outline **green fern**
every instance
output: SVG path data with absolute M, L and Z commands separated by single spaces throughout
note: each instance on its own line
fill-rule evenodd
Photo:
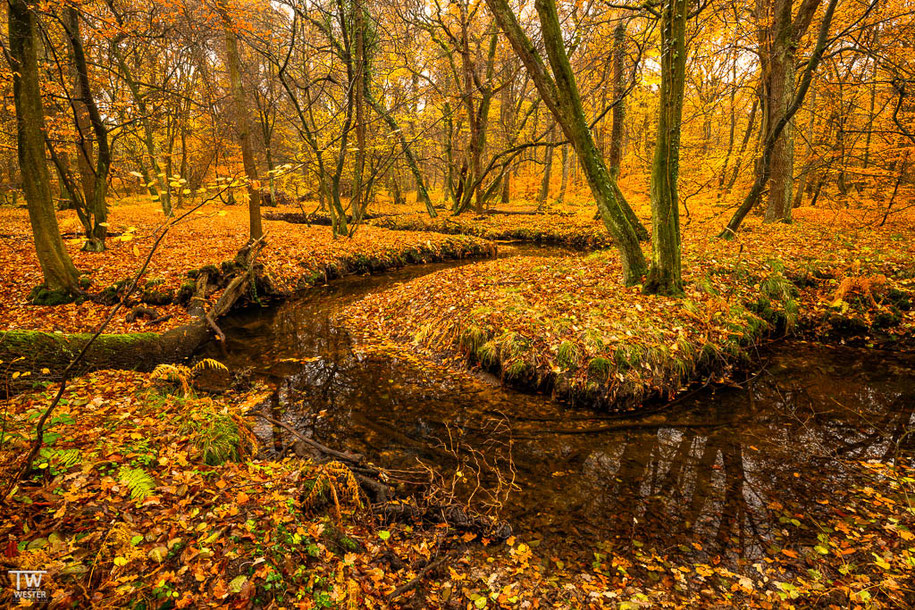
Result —
M 126 465 L 120 467 L 119 474 L 119 483 L 126 486 L 129 490 L 132 498 L 137 501 L 141 501 L 150 495 L 156 487 L 156 482 L 146 471 L 141 468 L 132 468 Z
M 218 465 L 227 461 L 239 459 L 245 452 L 246 440 L 238 424 L 229 414 L 218 412 L 211 408 L 205 408 L 194 413 L 180 427 L 180 432 L 191 436 L 192 442 L 202 455 L 204 462 L 209 465 Z
M 41 469 L 49 468 L 52 474 L 56 474 L 64 471 L 80 463 L 82 457 L 80 451 L 74 448 L 70 449 L 61 449 L 50 447 L 40 449 L 38 465 Z

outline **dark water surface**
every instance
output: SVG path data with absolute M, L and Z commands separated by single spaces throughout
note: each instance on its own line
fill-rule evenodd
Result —
M 502 515 L 525 540 L 541 540 L 557 548 L 557 555 L 571 555 L 605 541 L 615 547 L 644 546 L 660 551 L 754 559 L 790 538 L 795 544 L 806 535 L 790 521 L 797 513 L 815 517 L 838 489 L 850 486 L 853 474 L 841 460 L 891 459 L 905 430 L 915 424 L 915 356 L 786 342 L 762 352 L 761 371 L 739 387 L 706 388 L 668 407 L 635 416 L 610 416 L 565 407 L 542 396 L 522 394 L 410 361 L 360 354 L 335 319 L 343 307 L 365 295 L 465 261 L 412 267 L 382 275 L 342 279 L 275 308 L 245 312 L 225 320 L 226 346 L 206 352 L 234 369 L 249 369 L 278 389 L 279 409 L 273 416 L 333 447 L 360 451 L 381 467 L 395 468 L 416 467 L 417 457 L 446 469 L 454 465 L 438 449 L 450 433 L 485 454 L 511 446 L 518 491 L 512 495 Z M 523 249 L 520 253 L 550 256 L 562 251 Z M 273 437 L 277 450 L 292 440 Z

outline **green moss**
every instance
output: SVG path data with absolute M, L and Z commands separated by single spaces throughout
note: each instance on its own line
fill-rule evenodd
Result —
M 589 362 L 588 369 L 589 373 L 602 382 L 608 379 L 613 367 L 613 363 L 609 359 L 602 357 L 595 357 Z
M 578 366 L 580 358 L 578 347 L 570 341 L 563 341 L 557 349 L 556 357 L 557 363 L 560 366 L 566 369 L 571 369 Z
M 459 341 L 460 347 L 468 353 L 474 353 L 487 341 L 487 333 L 479 326 L 472 324 L 461 333 Z
M 76 300 L 76 295 L 64 289 L 58 290 L 50 290 L 43 284 L 33 288 L 30 292 L 28 299 L 30 303 L 34 305 L 53 306 L 70 303 Z

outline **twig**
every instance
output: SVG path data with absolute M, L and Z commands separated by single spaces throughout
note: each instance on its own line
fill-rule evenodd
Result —
M 303 435 L 287 424 L 275 419 L 260 413 L 250 413 L 246 416 L 256 416 L 282 428 L 303 442 L 323 453 L 354 464 L 361 464 L 363 460 L 363 455 L 339 451 L 326 446 L 321 443 Z
M 446 561 L 447 556 L 443 556 L 435 561 L 429 563 L 423 568 L 419 572 L 416 577 L 411 580 L 407 583 L 398 588 L 389 595 L 387 599 L 389 602 L 409 591 L 417 586 L 429 572 L 436 568 Z

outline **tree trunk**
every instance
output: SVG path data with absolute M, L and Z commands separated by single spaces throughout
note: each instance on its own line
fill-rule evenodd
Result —
M 538 196 L 538 210 L 542 209 L 548 198 L 552 173 L 553 151 L 554 146 L 550 145 L 545 148 L 544 154 L 543 169 L 543 175 Z M 549 132 L 548 141 L 552 144 L 555 140 L 554 132 L 555 128 L 551 128 Z
M 84 128 L 79 117 L 84 109 L 89 120 L 97 147 L 96 167 L 89 177 L 83 169 L 83 191 L 92 195 L 86 195 L 86 214 L 89 219 L 90 229 L 84 249 L 97 252 L 104 250 L 107 233 L 107 181 L 111 163 L 111 154 L 108 141 L 108 132 L 92 94 L 88 74 L 88 67 L 79 27 L 79 14 L 75 8 L 70 7 L 66 9 L 66 31 L 70 41 L 76 76 L 79 85 L 80 103 L 75 109 L 77 113 L 77 126 L 82 134 Z M 90 151 L 86 149 L 84 142 L 81 158 L 88 164 Z
M 240 60 L 237 37 L 234 30 L 234 24 L 228 13 L 228 9 L 222 8 L 220 12 L 223 21 L 227 63 L 231 93 L 234 105 L 237 136 L 242 150 L 243 165 L 247 179 L 247 183 L 249 218 L 249 241 L 260 239 L 263 235 L 261 212 L 261 202 L 258 173 L 250 134 L 248 110 L 241 78 L 240 67 Z
M 794 116 L 802 104 L 811 84 L 813 75 L 826 48 L 828 33 L 838 0 L 829 0 L 820 25 L 817 41 L 808 61 L 790 106 L 769 131 L 764 143 L 762 155 L 756 167 L 756 177 L 750 190 L 719 237 L 732 240 L 748 212 L 759 202 L 771 172 L 772 156 L 776 141 L 787 124 Z
M 650 183 L 653 234 L 652 239 L 652 260 L 644 290 L 648 294 L 682 295 L 680 231 L 678 200 L 679 157 L 685 79 L 687 0 L 665 0 L 661 9 L 661 77 L 659 111 L 656 140 Z
M 568 185 L 569 171 L 569 154 L 568 145 L 563 145 L 561 148 L 561 162 L 562 170 L 560 190 L 557 201 L 562 204 L 565 200 Z
M 608 159 L 608 172 L 619 200 L 626 204 L 621 206 L 629 221 L 633 226 L 640 241 L 648 241 L 649 233 L 626 200 L 618 185 L 618 179 L 621 172 L 626 105 L 625 95 L 626 95 L 625 48 L 626 23 L 621 20 L 614 29 L 613 66 L 613 78 L 614 104 L 612 116 L 611 138 Z
M 433 206 L 425 184 L 416 158 L 411 147 L 404 134 L 389 111 L 384 108 L 374 97 L 370 88 L 371 84 L 367 77 L 366 82 L 367 89 L 365 98 L 370 105 L 385 121 L 392 133 L 396 135 L 406 159 L 409 168 L 414 178 L 417 188 L 419 200 L 423 202 L 430 217 L 435 218 L 437 213 Z
M 25 0 L 9 0 L 8 7 L 9 56 L 13 65 L 13 91 L 16 117 L 19 166 L 23 180 L 22 186 L 26 200 L 38 258 L 43 274 L 45 287 L 52 291 L 64 291 L 71 294 L 78 292 L 78 274 L 65 248 L 59 232 L 50 185 L 50 178 L 45 157 L 45 123 L 40 89 L 35 32 L 36 28 L 35 17 Z
M 576 81 L 567 56 L 554 0 L 536 0 L 535 3 L 552 72 L 552 78 L 535 47 L 520 25 L 507 0 L 486 0 L 497 21 L 534 82 L 543 99 L 575 149 L 605 225 L 611 234 L 620 253 L 624 280 L 627 285 L 638 284 L 646 272 L 646 264 L 635 229 L 629 221 L 623 207 L 627 205 L 619 199 L 585 117 Z
M 785 126 L 780 137 L 776 140 L 772 155 L 772 164 L 767 208 L 765 216 L 765 222 L 790 222 L 793 198 L 794 142 L 794 121 L 792 118 Z M 794 90 L 795 72 L 794 65 L 795 57 L 788 41 L 780 40 L 784 34 L 779 33 L 770 62 L 770 86 L 768 94 L 768 103 L 769 119 L 766 123 L 771 127 L 784 114 L 791 102 Z M 782 0 L 780 4 L 786 4 L 790 13 L 790 0 Z
M 788 110 L 795 98 L 795 72 L 796 50 L 813 17 L 820 0 L 802 0 L 796 16 L 792 14 L 794 0 L 773 0 L 771 22 L 760 34 L 761 55 L 767 75 L 765 117 L 766 135 L 771 134 L 777 122 L 788 114 Z M 794 178 L 794 136 L 795 128 L 793 113 L 775 140 L 771 155 L 769 199 L 765 217 L 765 222 L 790 222 L 792 213 Z

